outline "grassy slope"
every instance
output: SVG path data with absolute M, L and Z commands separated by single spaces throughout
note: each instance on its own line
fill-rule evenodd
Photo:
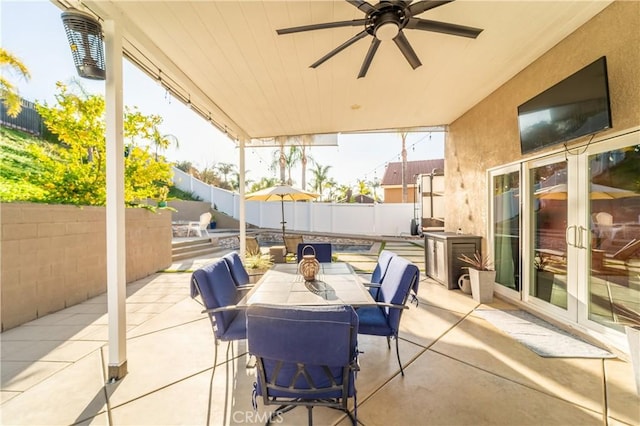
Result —
M 30 151 L 29 146 L 35 143 L 39 144 L 44 143 L 38 139 L 19 131 L 0 127 L 0 201 L 37 201 L 44 195 L 44 191 L 40 188 L 28 182 L 29 176 L 33 174 L 37 174 L 41 172 L 37 162 L 34 156 Z

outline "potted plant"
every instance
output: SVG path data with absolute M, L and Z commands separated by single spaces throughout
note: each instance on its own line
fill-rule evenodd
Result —
M 247 253 L 244 260 L 244 265 L 247 270 L 250 279 L 250 283 L 256 283 L 268 269 L 270 269 L 273 264 L 273 261 L 269 255 L 264 255 L 258 252 L 259 253 Z
M 216 217 L 214 213 L 213 212 L 210 220 L 209 229 L 216 229 L 217 224 Z
M 495 280 L 496 271 L 492 267 L 492 265 L 488 256 L 482 257 L 479 252 L 475 251 L 473 258 L 463 254 L 457 258 L 470 266 L 463 267 L 468 269 L 471 285 L 472 298 L 479 303 L 491 303 L 493 300 L 493 287 Z
M 552 293 L 554 278 L 554 273 L 546 269 L 548 258 L 537 255 L 534 257 L 535 277 L 535 296 L 540 299 L 550 302 Z
M 167 186 L 163 186 L 159 188 L 158 194 L 158 199 L 157 206 L 160 207 L 166 207 L 167 205 L 167 198 L 169 191 L 169 187 Z

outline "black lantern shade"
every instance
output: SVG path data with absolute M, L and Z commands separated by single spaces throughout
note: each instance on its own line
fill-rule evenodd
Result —
M 88 14 L 74 9 L 71 9 L 61 14 L 61 16 L 71 50 L 75 66 L 80 77 L 97 80 L 105 80 L 106 74 L 102 31 L 100 23 L 92 16 Z

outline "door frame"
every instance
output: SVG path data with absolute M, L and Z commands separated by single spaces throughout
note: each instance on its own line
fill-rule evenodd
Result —
M 519 193 L 522 194 L 522 163 L 518 162 L 490 169 L 487 172 L 487 182 L 489 183 L 488 210 L 489 214 L 486 233 L 488 237 L 489 241 L 487 248 L 489 252 L 490 259 L 495 259 L 495 231 L 494 226 L 496 213 L 494 207 L 493 179 L 499 176 L 516 172 L 520 175 Z M 520 255 L 520 262 L 517 266 L 520 270 L 520 292 L 499 284 L 494 284 L 494 290 L 496 294 L 503 295 L 512 299 L 522 300 L 521 295 L 523 283 L 522 280 L 522 229 L 522 214 L 523 209 L 522 202 L 522 196 L 518 204 L 520 215 L 519 225 Z

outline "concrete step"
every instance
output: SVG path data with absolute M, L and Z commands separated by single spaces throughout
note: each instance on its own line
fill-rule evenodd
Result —
M 196 257 L 213 253 L 220 248 L 216 246 L 207 238 L 203 238 L 201 239 L 197 239 L 172 243 L 172 261 L 176 261 Z
M 172 247 L 172 255 L 196 251 L 208 248 L 215 247 L 210 241 L 205 241 L 203 242 L 199 242 L 187 245 L 182 245 L 177 247 L 175 246 Z
M 198 250 L 194 250 L 182 253 L 172 255 L 172 262 L 174 262 L 186 259 L 212 254 L 220 251 L 220 248 L 212 246 L 211 247 Z

